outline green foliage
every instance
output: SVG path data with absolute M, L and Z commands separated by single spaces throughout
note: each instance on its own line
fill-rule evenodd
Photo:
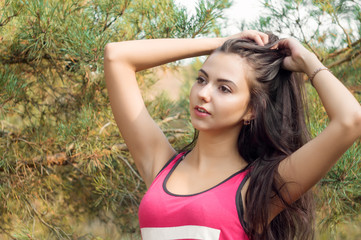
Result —
M 193 37 L 220 32 L 215 20 L 222 18 L 222 11 L 230 5 L 229 1 L 201 1 L 194 16 L 189 15 L 184 8 L 177 7 L 171 0 L 101 0 L 24 0 L 14 1 L 0 1 L 0 163 L 0 239 L 97 239 L 101 237 L 133 239 L 130 235 L 137 231 L 137 207 L 145 188 L 114 122 L 109 104 L 103 76 L 103 51 L 106 43 L 133 39 L 173 37 Z M 182 109 L 162 95 L 148 105 L 151 113 L 175 145 L 183 145 L 187 135 L 182 122 L 185 115 Z M 155 82 L 151 71 L 145 71 L 137 75 L 142 89 L 146 89 Z M 96 230 L 81 230 L 92 225 L 91 220 L 108 229 L 110 225 L 115 229 L 110 236 L 102 233 L 98 238 Z
M 319 232 L 326 232 L 330 238 L 342 233 L 348 235 L 347 232 L 345 233 L 342 226 L 346 223 L 351 224 L 354 222 L 359 223 L 361 214 L 361 144 L 358 140 L 346 152 L 337 163 L 319 183 L 315 190 L 317 194 L 317 205 L 319 222 L 318 225 Z M 319 134 L 328 124 L 328 117 L 315 91 L 310 85 L 308 89 L 309 101 L 309 125 L 311 133 L 313 137 Z M 359 101 L 361 101 L 361 95 L 356 95 Z M 342 239 L 349 239 L 345 237 Z
M 0 101 L 2 105 L 4 112 L 6 112 L 10 110 L 10 109 L 3 108 L 10 105 L 5 104 L 12 100 L 16 101 L 16 99 L 21 99 L 23 95 L 24 97 L 25 91 L 26 86 L 27 88 L 27 82 L 22 78 L 14 73 L 10 66 L 6 65 L 3 69 L 0 70 L 0 86 L 3 86 L 4 88 L 0 96 Z

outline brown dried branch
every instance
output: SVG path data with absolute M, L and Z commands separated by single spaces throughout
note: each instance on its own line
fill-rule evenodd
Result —
M 361 37 L 360 39 L 356 41 L 351 44 L 351 48 L 349 46 L 345 48 L 338 50 L 328 55 L 328 58 L 333 58 L 353 48 L 359 44 L 361 43 Z
M 124 143 L 117 143 L 119 144 L 114 144 L 111 148 L 112 151 L 129 151 L 129 150 L 126 144 Z
M 15 15 L 9 16 L 5 19 L 3 20 L 5 21 L 0 22 L 0 27 L 2 27 L 10 22 L 11 19 L 19 15 L 18 14 L 18 13 L 13 14 Z
M 357 57 L 361 55 L 361 50 L 355 53 L 351 53 L 345 57 L 326 66 L 329 68 L 333 68 L 332 67 L 340 65 L 353 59 L 354 58 L 359 58 Z
M 159 123 L 159 124 L 163 124 L 169 122 L 173 120 L 180 119 L 180 113 L 178 113 L 174 116 L 170 117 L 168 117 L 164 119 L 160 122 Z
M 13 237 L 7 230 L 8 229 L 4 229 L 1 225 L 0 228 L 1 232 L 2 232 L 7 235 L 10 239 L 16 240 L 18 238 Z
M 11 56 L 11 58 L 9 59 L 5 59 L 7 58 L 0 57 L 0 62 L 3 64 L 10 64 L 8 65 L 15 64 L 29 64 L 27 63 L 37 60 L 37 62 L 40 58 L 35 58 L 31 59 L 26 58 L 26 56 L 22 57 L 16 56 Z M 75 62 L 79 61 L 77 59 L 69 58 L 55 57 L 51 57 L 47 54 L 44 54 L 41 58 L 42 59 L 51 60 L 65 61 L 70 62 Z
M 166 129 L 168 130 L 163 130 L 164 133 L 181 133 L 185 134 L 188 133 L 188 130 L 182 129 Z
M 136 177 L 142 181 L 143 181 L 143 180 L 139 174 L 137 172 L 126 159 L 121 156 L 122 155 L 117 154 L 116 156 L 122 160 L 131 170 Z
M 116 124 L 112 122 L 108 121 L 105 125 L 103 125 L 99 131 L 99 135 L 102 134 L 102 133 L 108 126 L 112 125 L 116 126 Z
M 112 19 L 109 23 L 108 21 L 108 17 L 109 15 L 107 14 L 104 25 L 103 30 L 103 32 L 109 28 L 118 18 L 123 16 L 125 11 L 129 5 L 130 4 L 130 0 L 126 0 L 121 11 L 118 15 L 119 16 L 114 17 L 114 19 Z
M 306 37 L 303 30 L 301 23 L 300 13 L 299 4 L 297 4 L 297 10 L 298 16 L 296 22 L 296 23 L 300 30 L 303 38 L 303 42 L 307 45 L 310 50 L 316 55 L 318 59 L 321 59 L 320 55 L 317 52 L 309 43 L 310 42 L 306 40 Z
M 25 199 L 25 201 L 31 208 L 31 212 L 33 212 L 37 218 L 38 218 L 40 222 L 51 230 L 56 234 L 59 239 L 63 239 L 64 236 L 67 239 L 71 240 L 71 239 L 65 231 L 58 227 L 52 225 L 46 222 L 41 216 L 41 215 L 35 208 L 28 200 L 29 199 Z
M 40 156 L 38 156 L 32 159 L 32 162 L 37 163 L 41 163 L 49 165 L 66 165 L 67 163 L 68 158 L 66 152 L 62 152 L 51 155 L 48 155 L 44 157 Z
M 37 156 L 33 158 L 28 160 L 24 160 L 22 163 L 27 166 L 32 168 L 36 168 L 42 165 L 54 166 L 55 165 L 65 165 L 70 164 L 75 160 L 72 160 L 78 157 L 82 157 L 83 153 L 79 153 L 72 155 L 68 154 L 74 150 L 74 144 L 71 144 L 66 151 L 44 156 Z M 168 131 L 175 133 L 174 135 L 168 137 L 168 142 L 173 143 L 179 139 L 184 136 L 187 131 L 180 129 L 173 129 Z M 130 151 L 125 143 L 120 144 L 114 144 L 110 150 L 113 152 Z M 21 140 L 30 145 L 36 144 L 25 140 L 21 138 L 17 138 L 17 140 Z M 102 155 L 94 154 L 96 155 L 86 156 L 87 158 L 91 158 L 95 156 L 98 158 L 104 156 Z M 107 148 L 107 151 L 102 151 L 105 155 L 110 151 Z M 3 133 L 8 135 L 12 133 L 10 133 Z M 0 168 L 0 172 L 4 170 Z
M 173 135 L 168 137 L 168 141 L 171 143 L 173 143 L 180 138 L 183 137 L 186 132 L 183 130 L 182 130 L 177 133 L 177 131 L 174 131 L 176 134 Z M 129 151 L 129 150 L 125 143 L 120 143 L 122 144 L 114 144 L 111 148 L 112 151 Z
M 333 8 L 333 15 L 335 20 L 337 24 L 343 31 L 346 36 L 347 42 L 350 49 L 351 47 L 351 40 L 349 35 L 345 29 L 341 24 L 335 11 L 334 10 Z

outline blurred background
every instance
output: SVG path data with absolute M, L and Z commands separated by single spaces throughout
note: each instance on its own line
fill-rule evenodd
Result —
M 224 36 L 248 29 L 274 32 L 282 37 L 291 36 L 296 37 L 310 50 L 315 53 L 350 90 L 361 102 L 361 0 L 276 0 L 245 1 L 215 0 L 186 1 L 171 0 L 0 0 L 0 239 L 75 239 L 79 240 L 104 239 L 140 239 L 137 216 L 137 209 L 145 188 L 115 124 L 110 107 L 103 74 L 103 51 L 106 43 L 135 39 L 168 38 L 190 38 Z M 361 239 L 361 146 L 358 140 L 314 189 L 317 201 L 317 239 Z M 180 149 L 192 139 L 193 129 L 189 121 L 188 92 L 205 57 L 176 62 L 138 73 L 137 78 L 149 111 L 175 148 Z M 307 83 L 309 115 L 308 126 L 314 137 L 327 125 L 328 119 L 314 89 Z

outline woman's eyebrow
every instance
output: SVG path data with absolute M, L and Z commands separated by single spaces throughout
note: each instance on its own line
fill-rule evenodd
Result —
M 230 83 L 236 86 L 238 85 L 234 84 L 236 83 L 231 80 L 220 78 L 219 79 L 218 77 L 217 82 L 223 82 Z M 199 72 L 203 73 L 207 78 L 209 77 L 206 71 L 202 69 L 200 69 Z
M 199 72 L 201 72 L 207 77 L 209 77 L 207 73 L 205 73 L 207 72 L 202 69 L 200 69 Z

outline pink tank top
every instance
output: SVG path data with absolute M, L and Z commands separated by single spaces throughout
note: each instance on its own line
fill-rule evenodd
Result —
M 196 194 L 188 195 L 179 195 L 169 192 L 166 187 L 167 181 L 174 170 L 181 161 L 186 153 L 180 153 L 171 159 L 158 174 L 141 201 L 138 214 L 142 238 L 144 240 L 196 239 L 209 240 L 229 240 L 233 239 L 242 240 L 249 240 L 243 228 L 244 224 L 242 217 L 243 215 L 243 207 L 238 204 L 241 194 L 241 189 L 247 178 L 248 172 L 246 168 L 235 173 L 219 184 L 205 191 Z

